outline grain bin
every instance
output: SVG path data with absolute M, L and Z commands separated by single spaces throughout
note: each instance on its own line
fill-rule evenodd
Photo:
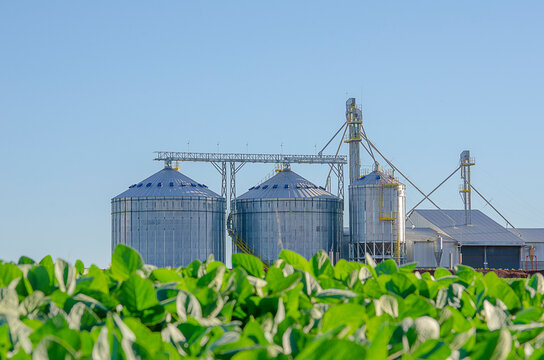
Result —
M 237 240 L 251 252 L 266 263 L 271 263 L 278 258 L 281 249 L 291 250 L 309 259 L 320 249 L 324 250 L 334 259 L 338 257 L 339 250 L 338 245 L 342 238 L 343 224 L 343 200 L 331 194 L 321 187 L 315 185 L 289 169 L 284 169 L 268 180 L 259 185 L 250 188 L 249 191 L 235 199 L 231 204 L 234 232 Z
M 405 261 L 405 185 L 396 180 L 392 175 L 379 170 L 377 166 L 374 171 L 349 185 L 350 240 L 350 260 L 364 262 L 366 252 L 378 262 L 388 259 L 392 259 L 401 264 Z
M 201 184 L 168 166 L 143 181 L 130 186 L 126 191 L 111 199 L 112 213 L 112 250 L 119 243 L 132 247 L 141 253 L 145 262 L 160 267 L 174 267 L 186 265 L 196 259 L 204 260 L 211 254 L 219 261 L 225 262 L 225 199 Z

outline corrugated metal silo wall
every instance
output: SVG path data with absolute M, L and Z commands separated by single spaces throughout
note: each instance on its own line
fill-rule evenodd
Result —
M 405 242 L 405 186 L 401 184 L 383 187 L 379 185 L 369 184 L 363 185 L 349 185 L 350 241 L 354 243 L 366 244 L 368 249 L 385 244 L 392 244 L 398 238 L 402 248 Z M 380 220 L 381 212 L 385 218 L 395 213 L 395 221 Z M 364 261 L 364 253 L 359 258 L 352 259 L 358 261 Z M 376 250 L 372 255 L 377 258 L 380 251 Z
M 339 256 L 339 245 L 342 241 L 343 227 L 343 199 L 297 198 L 257 198 L 255 199 L 238 199 L 233 201 L 233 226 L 238 235 L 253 250 L 254 254 L 264 261 L 270 263 L 277 259 L 281 250 L 286 249 L 291 250 L 309 259 L 319 250 L 324 250 L 336 260 Z
M 225 200 L 221 198 L 188 197 L 184 198 L 143 197 L 141 198 L 113 198 L 112 203 L 112 250 L 117 244 L 121 243 L 131 247 L 140 252 L 145 262 L 160 267 L 172 266 L 170 267 L 184 266 L 197 259 L 204 260 L 212 253 L 217 261 L 225 262 Z

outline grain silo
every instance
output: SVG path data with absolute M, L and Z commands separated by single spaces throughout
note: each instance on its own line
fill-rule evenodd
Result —
M 145 262 L 160 267 L 186 265 L 196 259 L 204 260 L 211 254 L 219 261 L 225 262 L 225 199 L 201 184 L 200 184 L 168 166 L 143 181 L 129 187 L 129 189 L 112 199 L 112 250 L 119 243 L 132 247 L 141 253 Z
M 313 184 L 299 175 L 287 168 L 278 172 L 275 176 L 259 185 L 250 188 L 248 192 L 236 198 L 231 204 L 233 225 L 234 241 L 249 252 L 254 254 L 266 263 L 271 263 L 277 259 L 281 250 L 286 249 L 294 251 L 309 260 L 319 250 L 324 250 L 334 259 L 338 258 L 339 248 L 343 230 L 343 200 L 331 194 L 324 189 Z
M 405 262 L 405 185 L 396 180 L 392 175 L 379 170 L 376 164 L 375 170 L 349 185 L 350 240 L 350 260 L 365 262 L 365 254 L 369 253 L 378 263 L 387 259 L 392 259 L 399 263 Z

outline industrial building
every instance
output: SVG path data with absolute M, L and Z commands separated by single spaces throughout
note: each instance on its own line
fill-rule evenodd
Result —
M 431 192 L 425 193 L 381 152 L 365 134 L 362 109 L 352 97 L 346 101 L 345 122 L 317 155 L 157 152 L 156 160 L 164 162 L 165 168 L 112 199 L 112 248 L 121 242 L 140 251 L 146 262 L 160 267 L 186 265 L 196 259 L 204 260 L 212 253 L 217 260 L 226 261 L 226 232 L 232 240 L 232 253 L 242 252 L 258 256 L 266 266 L 275 260 L 282 249 L 293 250 L 309 260 L 318 250 L 326 250 L 333 262 L 341 258 L 364 263 L 368 255 L 378 262 L 392 259 L 399 264 L 417 262 L 419 267 L 451 267 L 459 263 L 478 268 L 544 268 L 544 229 L 517 229 L 471 184 L 471 168 L 475 163 L 468 150 L 462 152 L 456 169 Z M 221 176 L 221 196 L 177 171 L 173 162 L 209 162 Z M 236 196 L 236 175 L 241 168 L 252 163 L 276 164 L 278 171 L 273 177 L 251 188 L 240 196 Z M 464 210 L 443 210 L 431 199 L 431 195 L 454 175 L 460 173 L 462 183 L 459 190 L 464 206 Z M 328 165 L 329 171 L 323 187 L 314 184 L 291 170 L 291 164 Z M 511 228 L 506 228 L 472 207 L 472 192 L 480 196 Z M 406 181 L 424 197 L 412 209 L 406 211 Z M 373 171 L 367 172 L 361 170 L 361 152 L 363 148 L 373 163 Z M 323 155 L 323 151 L 342 133 L 335 155 Z M 349 165 L 348 198 L 344 199 L 344 176 L 343 167 Z M 343 228 L 344 200 L 349 204 L 349 228 Z M 435 209 L 423 211 L 417 207 L 425 201 L 431 202 Z M 338 180 L 338 194 L 331 193 L 332 176 Z M 343 143 L 347 143 L 349 156 L 338 155 Z M 378 156 L 385 161 L 386 167 L 378 165 Z
M 544 270 L 544 228 L 523 228 L 509 229 L 512 233 L 521 237 L 521 238 L 525 243 L 525 251 L 522 257 L 522 268 L 529 270 Z
M 407 224 L 411 226 L 407 229 L 407 240 L 408 258 L 410 262 L 417 262 L 419 267 L 449 267 L 461 263 L 476 268 L 498 268 L 519 269 L 524 242 L 523 240 L 478 210 L 471 210 L 471 224 L 465 224 L 465 210 L 443 210 L 433 209 L 431 210 L 416 210 L 408 217 Z

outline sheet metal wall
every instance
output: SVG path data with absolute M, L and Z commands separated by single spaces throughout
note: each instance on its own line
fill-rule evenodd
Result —
M 417 267 L 424 268 L 432 268 L 437 267 L 435 252 L 437 249 L 436 243 L 432 241 L 419 241 L 415 242 L 411 241 L 407 241 L 407 262 L 417 262 Z M 452 266 L 458 265 L 459 255 L 457 246 L 455 241 L 443 241 L 443 251 L 439 267 L 449 268 L 450 264 L 450 254 L 452 254 Z
M 521 267 L 520 260 L 520 252 L 521 248 L 518 246 L 461 246 L 462 258 L 462 264 L 477 268 L 485 268 L 484 263 L 486 257 L 487 259 L 487 268 L 494 269 L 518 269 Z
M 256 255 L 264 261 L 270 263 L 277 259 L 281 250 L 286 249 L 294 251 L 309 260 L 320 248 L 328 253 L 333 252 L 334 257 L 338 257 L 339 247 L 343 233 L 343 200 L 330 198 L 256 198 L 254 199 L 235 199 L 231 207 L 233 211 L 233 225 L 237 233 L 252 248 Z
M 394 185 L 360 184 L 355 183 L 349 186 L 350 238 L 352 247 L 350 257 L 355 261 L 365 261 L 365 251 L 369 251 L 376 261 L 394 257 L 390 250 L 396 240 L 399 239 L 401 251 L 405 248 L 405 185 L 401 184 Z M 396 221 L 380 220 L 380 212 L 385 213 L 396 213 Z M 381 198 L 380 191 L 383 191 L 383 202 Z M 401 263 L 404 257 L 401 253 Z
M 139 251 L 146 263 L 161 267 L 172 266 L 170 267 L 184 266 L 196 259 L 205 260 L 210 254 L 214 254 L 215 259 L 224 262 L 225 258 L 225 210 L 226 204 L 223 198 L 192 197 L 158 197 L 116 198 L 112 199 L 112 250 L 117 244 L 122 243 Z

